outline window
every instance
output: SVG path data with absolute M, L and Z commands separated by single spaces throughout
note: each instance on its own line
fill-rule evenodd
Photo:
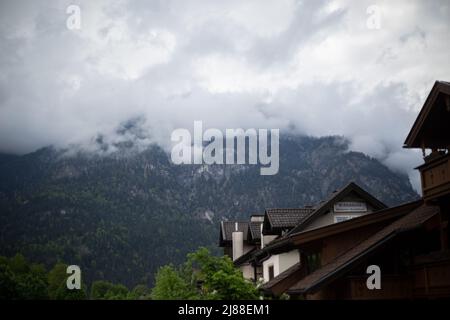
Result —
M 334 204 L 334 212 L 366 212 L 367 210 L 367 205 L 365 202 L 353 201 L 342 201 Z
M 334 218 L 334 222 L 337 223 L 352 219 L 353 218 L 359 217 L 356 215 L 335 215 Z
M 264 278 L 263 273 L 263 268 L 261 267 L 256 267 L 256 278 L 254 279 L 259 280 L 262 278 L 262 279 Z
M 307 255 L 307 259 L 306 260 L 308 273 L 310 273 L 321 267 L 321 257 L 320 253 L 315 253 Z
M 268 271 L 269 281 L 274 278 L 274 267 L 275 266 L 271 265 L 269 266 L 268 267 Z

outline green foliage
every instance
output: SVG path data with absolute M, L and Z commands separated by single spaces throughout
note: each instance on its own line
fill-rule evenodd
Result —
M 142 284 L 140 284 L 136 286 L 135 287 L 130 293 L 129 296 L 130 299 L 135 300 L 147 300 L 151 298 L 150 295 L 150 291 L 148 287 Z
M 117 285 L 112 285 L 110 289 L 107 292 L 105 296 L 105 299 L 110 300 L 124 300 L 128 299 L 129 290 L 123 285 L 121 284 L 115 284 Z
M 105 297 L 107 293 L 111 288 L 113 286 L 110 282 L 102 280 L 98 280 L 100 281 L 94 281 L 91 286 L 91 290 L 90 297 L 91 299 L 98 300 L 105 299 Z
M 59 295 L 61 290 L 59 290 L 62 284 L 66 282 L 67 278 L 67 272 L 66 274 L 67 266 L 68 265 L 61 263 L 57 263 L 51 270 L 48 274 L 48 290 L 49 298 L 52 299 L 57 299 L 58 295 Z
M 16 299 L 27 300 L 33 299 L 34 300 L 48 299 L 47 286 L 47 280 L 45 270 L 42 265 L 29 264 L 23 256 L 18 254 L 10 259 L 1 256 L 0 263 L 0 299 L 5 299 L 12 300 Z
M 67 276 L 68 278 L 67 269 L 67 265 L 63 263 L 57 263 L 48 274 L 48 294 L 50 299 L 55 300 L 83 300 L 87 298 L 86 291 L 86 286 L 82 281 L 80 290 L 71 290 L 67 289 Z
M 10 300 L 14 299 L 19 298 L 17 284 L 14 275 L 8 266 L 4 264 L 0 264 L 0 300 Z
M 0 300 L 40 300 L 44 299 L 61 300 L 82 300 L 87 298 L 86 289 L 86 285 L 82 281 L 80 290 L 69 290 L 67 287 L 67 265 L 63 263 L 56 263 L 48 273 L 42 264 L 31 264 L 21 255 L 19 254 L 11 258 L 0 256 Z M 90 298 L 96 300 L 128 300 L 149 299 L 150 295 L 148 287 L 142 284 L 138 285 L 130 292 L 123 284 L 115 284 L 103 280 L 99 281 L 94 281 L 91 287 Z
M 53 295 L 53 299 L 58 300 L 85 300 L 86 298 L 86 294 L 83 283 L 80 290 L 71 290 L 67 289 L 66 281 L 64 279 L 57 288 Z
M 188 255 L 187 268 L 193 270 L 193 280 L 197 283 L 202 283 L 202 293 L 204 298 L 211 299 L 258 299 L 258 292 L 255 286 L 250 282 L 243 278 L 242 274 L 233 264 L 231 260 L 228 256 L 214 256 L 205 248 L 200 248 L 199 250 Z
M 85 299 L 86 295 L 82 284 L 82 290 L 68 290 L 66 284 L 67 276 L 66 271 L 67 265 L 58 262 L 48 274 L 43 264 L 30 264 L 22 255 L 18 254 L 12 258 L 0 257 L 0 299 L 11 300 L 42 300 L 46 299 L 71 300 Z
M 195 252 L 188 255 L 187 260 L 181 268 L 177 269 L 170 265 L 160 268 L 156 276 L 155 286 L 152 291 L 152 299 L 231 299 L 235 300 L 242 299 L 258 299 L 258 292 L 255 286 L 250 282 L 244 279 L 240 271 L 234 267 L 232 261 L 226 256 L 212 256 L 207 248 L 201 248 Z
M 9 267 L 13 273 L 20 274 L 26 273 L 28 271 L 28 267 L 29 267 L 26 260 L 24 256 L 20 254 L 17 254 L 9 260 Z
M 120 284 L 116 285 L 107 281 L 102 280 L 98 281 L 93 281 L 91 288 L 91 299 L 100 300 L 123 300 L 127 299 L 129 293 L 127 288 Z
M 92 282 L 90 298 L 94 300 L 129 300 L 148 299 L 148 288 L 144 285 L 138 285 L 130 292 L 124 285 L 120 284 L 115 284 L 102 280 Z
M 160 268 L 157 273 L 155 279 L 156 277 L 155 286 L 151 293 L 151 298 L 155 300 L 166 300 L 189 299 L 195 299 L 200 297 L 199 295 L 189 282 L 181 276 L 179 271 L 171 265 L 167 265 Z
M 82 281 L 80 290 L 69 290 L 66 283 L 68 275 L 66 271 L 68 266 L 62 263 L 57 263 L 48 274 L 48 288 L 49 298 L 55 300 L 83 300 L 87 298 L 86 291 L 86 286 Z
M 23 274 L 16 277 L 17 285 L 17 292 L 18 296 L 22 299 L 29 300 L 31 299 L 36 300 L 43 300 L 48 298 L 46 277 L 45 274 L 36 273 L 32 272 L 27 273 Z

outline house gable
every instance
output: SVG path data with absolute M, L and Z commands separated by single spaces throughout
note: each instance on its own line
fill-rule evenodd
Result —
M 450 144 L 450 83 L 441 81 L 436 81 L 425 102 L 408 135 L 404 143 L 404 148 L 417 148 L 444 149 L 449 148 Z
M 386 205 L 353 182 L 351 182 L 342 189 L 333 193 L 330 198 L 319 206 L 313 212 L 288 233 L 291 234 L 296 233 L 301 231 L 315 228 L 343 221 L 388 207 Z

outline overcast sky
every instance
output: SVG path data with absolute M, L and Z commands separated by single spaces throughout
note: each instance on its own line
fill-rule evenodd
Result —
M 65 146 L 75 144 L 91 150 L 93 138 L 102 133 L 106 142 L 120 141 L 125 138 L 117 134 L 117 129 L 131 119 L 140 119 L 139 139 L 142 144 L 155 141 L 163 145 L 168 143 L 171 131 L 176 127 L 192 128 L 194 120 L 203 120 L 206 127 L 231 128 L 280 128 L 315 136 L 342 134 L 352 140 L 352 149 L 364 152 L 379 159 L 394 169 L 412 173 L 412 167 L 420 163 L 420 155 L 415 151 L 401 149 L 405 137 L 435 80 L 450 80 L 450 1 L 305 1 L 287 0 L 265 1 L 164 0 L 160 1 L 2 1 L 0 5 L 0 150 L 4 152 L 26 153 L 47 145 Z M 72 4 L 80 5 L 81 13 L 81 29 L 67 29 L 67 7 Z

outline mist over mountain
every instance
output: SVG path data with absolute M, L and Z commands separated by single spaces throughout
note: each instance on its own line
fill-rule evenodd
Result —
M 72 264 L 80 265 L 86 282 L 103 279 L 124 283 L 130 286 L 144 282 L 151 283 L 157 267 L 169 263 L 179 264 L 188 252 L 195 250 L 200 245 L 217 250 L 218 222 L 223 219 L 247 219 L 250 214 L 261 212 L 267 207 L 297 207 L 318 203 L 333 191 L 353 181 L 387 204 L 394 205 L 418 198 L 407 176 L 394 172 L 377 160 L 361 153 L 348 151 L 349 142 L 340 137 L 313 138 L 288 135 L 280 140 L 280 172 L 273 176 L 261 176 L 259 165 L 174 165 L 166 151 L 154 144 L 143 151 L 136 151 L 131 142 L 115 146 L 115 152 L 102 154 L 44 148 L 22 156 L 0 154 L 0 255 L 10 255 L 21 252 L 29 258 L 49 265 L 59 260 Z

